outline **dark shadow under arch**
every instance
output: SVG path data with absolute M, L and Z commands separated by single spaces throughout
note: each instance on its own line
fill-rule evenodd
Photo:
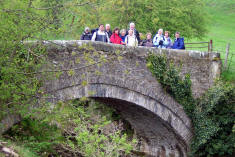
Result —
M 112 107 L 117 111 L 117 113 L 121 115 L 121 117 L 129 122 L 135 131 L 138 136 L 144 139 L 145 139 L 146 144 L 147 144 L 145 148 L 141 148 L 149 154 L 149 155 L 156 156 L 158 151 L 162 152 L 162 151 L 169 154 L 173 154 L 176 156 L 183 157 L 188 151 L 187 145 L 181 137 L 175 133 L 174 129 L 166 122 L 164 121 L 159 117 L 155 114 L 148 110 L 142 107 L 132 103 L 118 99 L 108 98 L 94 97 L 90 97 L 95 100 L 102 103 Z

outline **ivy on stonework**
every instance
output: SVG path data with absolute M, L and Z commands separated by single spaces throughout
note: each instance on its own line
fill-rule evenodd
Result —
M 202 97 L 198 99 L 194 99 L 192 95 L 191 86 L 190 75 L 186 74 L 183 78 L 179 75 L 180 71 L 169 59 L 168 61 L 167 56 L 150 54 L 147 59 L 147 66 L 152 73 L 161 84 L 166 91 L 179 103 L 182 105 L 186 113 L 192 120 L 194 128 L 194 137 L 192 141 L 190 156 L 217 156 L 232 155 L 235 151 L 235 130 L 235 124 L 235 106 L 234 108 L 235 100 L 235 88 L 233 84 L 226 83 L 221 80 L 217 80 L 212 88 L 207 91 Z

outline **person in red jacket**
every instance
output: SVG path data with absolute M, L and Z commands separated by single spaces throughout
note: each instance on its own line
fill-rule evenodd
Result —
M 124 44 L 120 36 L 119 35 L 119 28 L 115 28 L 113 31 L 113 33 L 110 38 L 110 42 L 114 44 Z

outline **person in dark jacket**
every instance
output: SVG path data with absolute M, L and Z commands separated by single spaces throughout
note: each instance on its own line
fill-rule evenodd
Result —
M 152 34 L 151 33 L 147 33 L 146 38 L 146 39 L 142 41 L 142 46 L 151 47 L 153 47 Z
M 135 29 L 135 25 L 132 21 L 130 24 L 130 27 L 126 32 L 127 35 L 129 32 L 129 30 L 133 30 L 134 34 L 138 41 L 139 44 L 141 40 L 140 41 L 140 37 L 139 32 Z
M 92 36 L 91 32 L 88 30 L 90 30 L 89 27 L 85 27 L 85 29 L 83 33 L 80 38 L 80 40 L 91 40 Z
M 185 49 L 184 40 L 184 38 L 180 38 L 180 32 L 176 32 L 175 35 L 175 39 L 174 43 L 172 47 L 172 49 Z
M 106 24 L 105 27 L 105 32 L 108 34 L 109 38 L 110 38 L 112 34 L 112 30 L 110 28 L 110 24 Z
M 92 39 L 90 40 L 95 41 L 108 42 L 109 43 L 110 42 L 108 34 L 106 33 L 104 29 L 104 25 L 102 24 L 99 25 L 99 30 L 93 33 Z

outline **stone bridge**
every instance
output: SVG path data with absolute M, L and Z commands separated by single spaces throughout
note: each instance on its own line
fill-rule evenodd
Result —
M 181 74 L 191 73 L 193 95 L 198 98 L 213 84 L 213 80 L 220 74 L 221 63 L 219 54 L 215 53 L 211 53 L 194 51 L 174 50 L 152 48 L 140 47 L 128 47 L 120 45 L 116 45 L 97 42 L 85 41 L 53 41 L 49 43 L 45 43 L 48 53 L 48 64 L 44 68 L 48 70 L 57 72 L 62 70 L 62 73 L 58 72 L 57 78 L 46 81 L 44 87 L 47 92 L 51 94 L 52 98 L 48 100 L 55 103 L 60 100 L 65 101 L 84 97 L 88 97 L 112 106 L 120 113 L 122 117 L 130 123 L 138 136 L 142 137 L 143 141 L 139 149 L 151 156 L 172 156 L 186 157 L 189 150 L 189 145 L 193 135 L 192 125 L 190 119 L 185 113 L 181 105 L 174 100 L 161 86 L 152 75 L 146 66 L 146 58 L 149 53 L 164 54 L 177 65 L 181 65 Z

